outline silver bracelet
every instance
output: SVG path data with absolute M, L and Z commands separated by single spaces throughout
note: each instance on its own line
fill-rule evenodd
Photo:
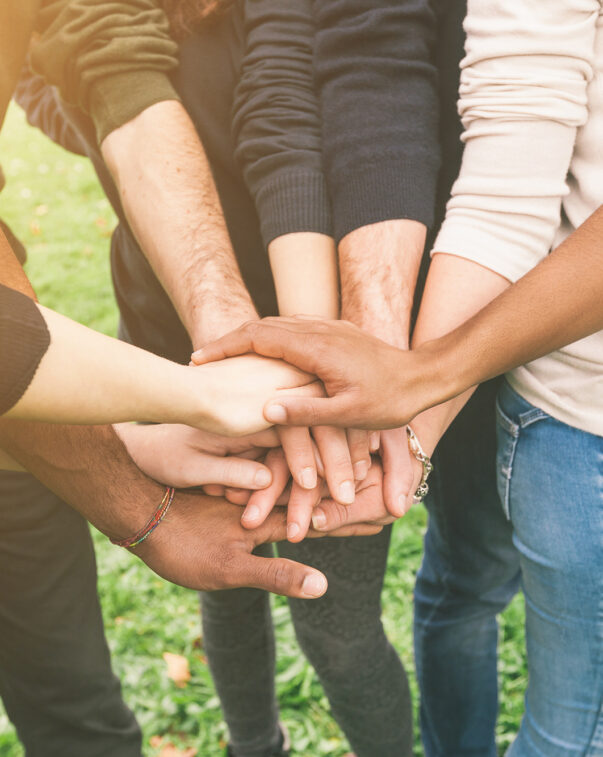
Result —
M 406 428 L 408 440 L 409 448 L 414 457 L 422 464 L 423 470 L 422 477 L 413 497 L 413 501 L 416 505 L 423 500 L 429 491 L 429 487 L 427 483 L 428 478 L 433 469 L 433 465 L 428 455 L 426 455 L 415 433 L 411 427 L 407 424 Z

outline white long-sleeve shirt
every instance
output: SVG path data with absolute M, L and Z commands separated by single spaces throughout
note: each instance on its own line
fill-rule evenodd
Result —
M 465 148 L 461 171 L 452 191 L 445 219 L 433 250 L 470 259 L 514 281 L 529 271 L 603 203 L 603 0 L 468 0 L 466 56 L 462 62 L 459 110 L 463 121 Z M 563 422 L 596 435 L 603 435 L 603 331 L 512 371 L 508 376 L 511 385 L 527 400 Z

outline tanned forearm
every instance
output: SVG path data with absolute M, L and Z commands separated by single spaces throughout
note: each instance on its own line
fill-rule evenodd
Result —
M 14 459 L 107 535 L 122 538 L 134 533 L 146 523 L 161 501 L 164 488 L 144 475 L 132 462 L 124 446 L 110 426 L 62 426 L 0 418 L 0 446 Z
M 439 385 L 433 384 L 431 402 L 447 399 L 461 391 L 603 329 L 603 255 L 603 207 L 601 207 L 577 230 L 542 262 L 464 323 L 442 338 L 425 343 L 418 351 L 429 360 L 440 380 Z M 505 280 L 480 266 L 448 255 L 453 266 L 473 265 L 482 282 L 499 280 L 498 284 L 481 290 L 483 299 L 505 288 Z M 418 347 L 432 328 L 440 329 L 442 325 L 434 324 L 428 328 L 424 321 L 421 330 L 417 329 L 416 342 Z M 476 291 L 471 297 L 477 305 L 479 295 Z M 467 299 L 465 305 L 469 308 L 471 303 Z
M 183 107 L 175 101 L 165 101 L 149 107 L 133 120 L 111 133 L 102 143 L 103 155 L 115 179 L 130 223 L 155 272 L 171 299 L 196 348 L 246 321 L 258 316 L 243 281 L 232 248 L 212 174 L 201 143 L 190 119 Z

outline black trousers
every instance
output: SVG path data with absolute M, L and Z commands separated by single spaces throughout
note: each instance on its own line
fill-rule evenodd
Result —
M 133 715 L 122 700 L 119 682 L 112 672 L 96 590 L 96 562 L 90 534 L 85 520 L 28 474 L 3 472 L 0 476 L 0 695 L 29 757 L 141 757 L 141 735 Z

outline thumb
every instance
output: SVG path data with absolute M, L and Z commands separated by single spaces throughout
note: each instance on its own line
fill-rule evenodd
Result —
M 303 426 L 307 427 L 318 426 L 357 427 L 355 420 L 350 418 L 350 413 L 346 407 L 346 403 L 339 398 L 318 398 L 281 396 L 277 399 L 269 400 L 264 409 L 264 417 L 271 423 L 281 425 Z
M 237 489 L 262 489 L 270 485 L 272 478 L 272 473 L 266 466 L 253 460 L 237 457 L 222 457 L 208 456 L 204 461 L 199 477 L 204 479 L 199 483 L 208 484 L 218 484 Z
M 237 584 L 241 586 L 248 586 L 290 597 L 309 599 L 318 598 L 326 592 L 328 586 L 326 577 L 317 570 L 288 559 L 260 557 L 252 554 L 245 554 L 240 556 Z

